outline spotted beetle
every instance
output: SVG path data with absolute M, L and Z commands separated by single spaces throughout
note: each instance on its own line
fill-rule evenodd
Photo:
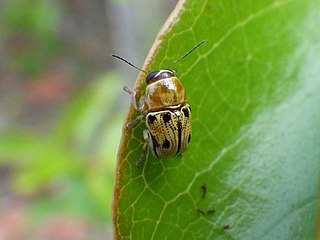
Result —
M 172 157 L 176 155 L 180 155 L 187 149 L 191 139 L 191 109 L 187 102 L 187 96 L 183 84 L 169 67 L 183 59 L 206 41 L 201 41 L 184 55 L 169 65 L 166 69 L 153 71 L 149 73 L 144 70 L 139 68 L 123 58 L 117 55 L 110 55 L 125 62 L 135 68 L 147 74 L 145 81 L 147 85 L 144 93 L 140 98 L 138 102 L 136 98 L 137 92 L 125 86 L 124 91 L 128 92 L 132 98 L 132 103 L 135 109 L 142 114 L 134 120 L 126 125 L 129 129 L 142 119 L 145 118 L 146 127 L 143 132 L 143 136 L 145 141 L 141 157 L 137 160 L 136 165 L 139 166 L 143 160 L 145 155 L 147 144 L 149 147 L 154 157 L 163 158 Z

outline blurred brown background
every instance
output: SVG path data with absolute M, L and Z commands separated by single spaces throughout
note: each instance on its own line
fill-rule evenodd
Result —
M 177 0 L 91 0 L 1 0 L 0 6 L 0 240 L 23 239 L 73 240 L 84 239 L 111 239 L 112 234 L 111 219 L 111 207 L 115 160 L 123 121 L 131 98 L 121 90 L 124 85 L 132 86 L 138 73 L 129 66 L 110 57 L 111 53 L 116 53 L 141 66 L 159 30 L 176 4 Z

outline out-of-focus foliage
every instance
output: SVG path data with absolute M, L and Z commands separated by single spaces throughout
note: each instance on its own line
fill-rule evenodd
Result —
M 0 133 L 0 168 L 13 169 L 13 173 L 10 181 L 12 189 L 15 195 L 22 197 L 28 196 L 33 199 L 30 203 L 28 210 L 32 222 L 36 224 L 51 215 L 62 215 L 81 216 L 87 219 L 90 217 L 96 221 L 110 220 L 114 165 L 124 112 L 119 107 L 117 102 L 122 85 L 119 75 L 114 73 L 108 73 L 93 82 L 70 98 L 59 117 L 45 134 L 26 128 L 18 127 L 8 128 Z
M 114 166 L 123 118 L 130 99 L 122 90 L 123 85 L 132 85 L 137 72 L 125 65 L 109 57 L 111 53 L 121 54 L 141 65 L 146 53 L 163 22 L 172 8 L 167 1 L 155 1 L 137 0 L 133 2 L 104 1 L 44 0 L 5 0 L 0 2 L 0 169 L 0 233 L 3 237 L 2 229 L 9 233 L 6 223 L 10 222 L 6 216 L 12 214 L 11 209 L 22 209 L 19 214 L 21 219 L 17 219 L 12 223 L 15 239 L 27 239 L 25 231 L 35 232 L 47 229 L 46 220 L 56 216 L 58 222 L 64 227 L 69 225 L 63 223 L 62 216 L 71 217 L 71 222 L 88 221 L 95 226 L 105 222 L 110 223 Z M 128 74 L 126 78 L 115 70 L 115 65 L 121 66 Z M 19 221 L 23 225 L 22 236 L 17 237 Z M 140 6 L 148 7 L 151 11 L 140 12 Z M 48 233 L 38 239 L 48 239 Z M 35 235 L 29 234 L 31 239 L 36 239 Z M 66 239 L 78 239 L 70 236 Z M 155 9 L 157 15 L 152 14 Z
M 14 70 L 21 72 L 23 74 L 32 74 L 41 72 L 45 68 L 47 67 L 52 58 L 57 55 L 59 49 L 58 30 L 59 19 L 61 16 L 62 12 L 59 5 L 54 1 L 42 0 L 11 0 L 5 2 L 4 6 L 3 17 L 4 18 L 3 27 L 10 43 L 9 53 L 11 57 L 7 60 L 11 62 L 15 68 Z
M 86 17 L 99 14 L 92 12 L 81 15 L 81 8 L 87 8 L 79 2 L 47 0 L 15 0 L 0 2 L 0 47 L 1 51 L 0 72 L 0 209 L 2 219 L 6 219 L 5 214 L 12 215 L 9 209 L 23 209 L 18 220 L 11 223 L 14 234 L 24 240 L 29 233 L 31 239 L 44 228 L 47 220 L 55 216 L 61 223 L 66 216 L 72 217 L 74 223 L 78 219 L 94 226 L 104 223 L 104 230 L 109 231 L 105 223 L 110 223 L 114 166 L 124 113 L 125 104 L 121 97 L 123 81 L 118 72 L 108 70 L 111 66 L 100 60 L 108 59 L 110 50 L 104 45 L 107 40 L 99 35 L 100 31 L 88 33 L 84 30 L 81 38 L 77 38 L 77 31 L 81 24 L 74 20 L 77 16 Z M 0 220 L 0 235 L 4 236 L 9 231 L 4 220 Z M 23 230 L 19 231 L 20 221 L 26 221 Z M 100 18 L 106 19 L 105 12 L 101 11 Z M 96 23 L 88 21 L 92 26 Z M 109 49 L 111 43 L 107 42 Z M 98 52 L 96 48 L 103 49 Z M 91 42 L 95 43 L 93 48 Z
M 27 131 L 8 131 L 1 134 L 0 145 L 0 164 L 13 164 L 17 169 L 17 173 L 14 178 L 15 187 L 20 194 L 35 194 L 41 189 L 52 192 L 45 202 L 42 198 L 40 207 L 37 201 L 33 203 L 36 210 L 42 208 L 39 214 L 43 215 L 45 211 L 59 211 L 80 213 L 100 218 L 109 219 L 110 215 L 111 196 L 113 181 L 114 161 L 119 140 L 119 134 L 123 112 L 115 111 L 117 91 L 113 89 L 121 89 L 121 82 L 118 75 L 108 74 L 95 82 L 90 91 L 80 93 L 68 104 L 63 115 L 48 135 L 35 134 Z M 54 190 L 59 188 L 59 192 Z

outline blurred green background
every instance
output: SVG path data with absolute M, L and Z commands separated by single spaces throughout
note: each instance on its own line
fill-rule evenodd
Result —
M 111 214 L 112 193 L 116 155 L 120 137 L 122 124 L 131 98 L 121 90 L 124 85 L 133 86 L 135 79 L 138 74 L 136 70 L 108 56 L 116 53 L 141 66 L 159 30 L 176 4 L 177 0 L 91 0 L 1 0 L 0 5 L 0 217 L 0 240 L 23 239 L 73 239 L 112 239 Z

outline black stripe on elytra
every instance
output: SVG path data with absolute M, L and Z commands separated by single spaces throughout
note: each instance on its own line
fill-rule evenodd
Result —
M 178 127 L 177 125 L 178 129 L 178 145 L 176 154 L 178 154 L 180 151 L 181 147 L 181 143 L 182 129 L 182 124 L 179 118 L 178 123 Z
M 182 110 L 185 116 L 185 117 L 189 118 L 189 109 L 187 108 L 183 108 L 183 110 Z
M 158 158 L 159 156 L 157 152 L 157 150 L 159 146 L 159 144 L 155 138 L 152 134 L 150 134 L 153 144 L 153 151 Z

